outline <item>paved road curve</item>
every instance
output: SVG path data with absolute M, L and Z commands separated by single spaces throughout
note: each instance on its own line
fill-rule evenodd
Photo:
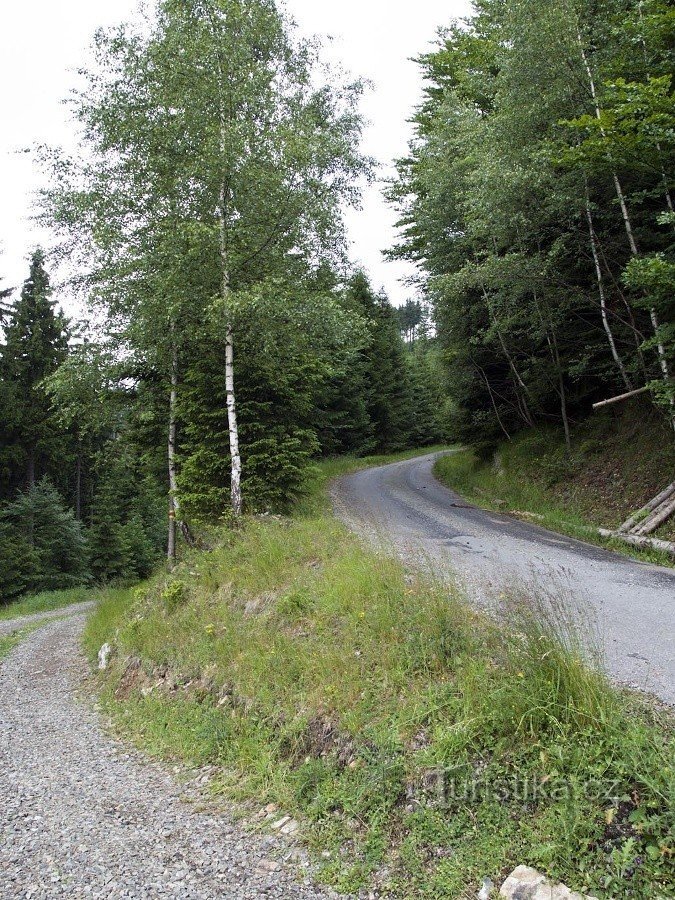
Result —
M 435 480 L 432 473 L 436 454 L 348 475 L 334 483 L 333 494 L 336 510 L 351 528 L 384 544 L 392 545 L 407 562 L 432 568 L 436 574 L 455 573 L 475 601 L 497 593 L 512 583 L 539 583 L 554 587 L 572 608 L 585 608 L 584 617 L 594 621 L 604 653 L 607 668 L 618 681 L 652 692 L 668 703 L 675 704 L 675 571 L 638 562 L 503 515 L 475 508 Z

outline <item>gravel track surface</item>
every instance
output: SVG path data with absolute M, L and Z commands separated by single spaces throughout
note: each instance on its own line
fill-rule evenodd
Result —
M 66 617 L 76 613 L 80 613 L 92 608 L 94 604 L 93 601 L 86 601 L 57 609 L 16 617 L 9 619 L 0 620 L 0 637 L 11 634 L 27 626 L 37 622 Z
M 516 586 L 543 588 L 558 597 L 570 616 L 581 624 L 580 630 L 598 643 L 609 671 L 617 681 L 654 694 L 669 704 L 675 704 L 675 569 L 645 564 L 499 513 L 479 509 L 439 483 L 432 474 L 437 453 L 373 469 L 367 469 L 338 479 L 332 490 L 336 512 L 355 532 L 386 548 L 392 548 L 409 564 L 461 582 L 472 601 L 481 604 Z
M 312 900 L 338 896 L 297 880 L 295 871 L 278 860 L 292 851 L 291 845 L 280 837 L 249 834 L 220 811 L 198 811 L 199 791 L 193 786 L 182 788 L 161 765 L 151 762 L 104 734 L 91 701 L 76 694 L 88 667 L 78 644 L 85 617 L 81 608 L 67 620 L 48 623 L 28 636 L 0 665 L 0 899 L 7 900 L 38 898 L 179 898 L 183 900 L 194 898 L 292 898 Z

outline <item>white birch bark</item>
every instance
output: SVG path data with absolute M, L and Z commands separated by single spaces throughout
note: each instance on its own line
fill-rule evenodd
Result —
M 225 360 L 226 396 L 231 464 L 231 504 L 233 514 L 238 518 L 242 512 L 241 473 L 241 461 L 237 418 L 234 363 L 234 336 L 231 318 L 231 294 L 226 236 L 225 184 L 221 189 L 221 243 L 222 285 L 221 290 L 226 322 L 226 356 Z
M 621 182 L 617 173 L 613 171 L 612 175 L 632 256 L 638 258 L 639 252 Z M 602 115 L 597 96 L 597 92 L 593 73 L 585 50 L 580 32 L 578 30 L 577 35 L 580 52 L 589 81 L 589 85 L 597 119 L 600 123 L 601 136 L 606 139 L 606 132 L 602 124 Z M 656 308 L 650 307 L 650 318 L 656 339 L 660 367 L 663 379 L 670 388 L 670 374 L 668 362 L 663 343 L 660 339 L 660 325 Z M 675 398 L 670 389 L 671 422 L 675 430 Z
M 608 340 L 613 358 L 619 370 L 628 391 L 632 391 L 633 387 L 628 377 L 625 367 L 617 349 L 614 337 L 609 321 L 603 274 L 597 246 L 597 237 L 595 232 L 588 191 L 586 186 L 586 213 L 589 230 L 590 243 L 595 266 L 596 276 L 601 307 L 601 313 L 603 324 Z
M 221 292 L 225 321 L 226 354 L 225 363 L 226 387 L 226 397 L 231 465 L 231 508 L 235 517 L 240 517 L 242 512 L 241 474 L 241 460 L 238 429 L 235 384 L 234 353 L 234 334 L 232 321 L 230 271 L 227 238 L 228 223 L 227 192 L 226 178 L 224 176 L 220 186 L 219 203 L 220 227 Z M 220 148 L 223 164 L 226 158 L 227 136 L 225 97 L 228 89 L 224 62 L 221 52 L 216 52 L 216 59 L 221 93 L 219 99 L 220 137 Z M 210 20 L 214 38 L 218 35 L 218 28 L 212 7 L 207 3 L 206 10 Z
M 235 516 L 240 517 L 242 510 L 241 477 L 241 459 L 239 447 L 239 442 L 234 381 L 234 353 L 233 330 L 231 325 L 228 321 L 226 335 L 226 385 L 229 435 L 231 462 L 231 498 L 232 510 Z
M 169 513 L 167 555 L 169 561 L 175 561 L 177 553 L 177 518 L 179 510 L 177 491 L 176 462 L 176 416 L 178 377 L 178 355 L 175 343 L 173 342 L 171 354 L 171 384 L 169 408 L 169 421 L 167 454 L 168 462 L 169 492 Z M 173 323 L 170 329 L 173 333 Z

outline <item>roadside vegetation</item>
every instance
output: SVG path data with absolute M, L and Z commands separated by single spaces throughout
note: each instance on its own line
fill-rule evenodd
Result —
M 0 636 L 0 662 L 6 657 L 17 644 L 21 641 L 24 636 L 24 631 L 18 631 L 8 635 Z
M 477 505 L 512 514 L 519 518 L 581 539 L 608 546 L 619 552 L 673 566 L 675 560 L 667 554 L 652 549 L 638 550 L 620 541 L 601 538 L 596 530 L 600 527 L 614 529 L 673 477 L 672 438 L 659 417 L 644 417 L 644 410 L 637 405 L 620 416 L 605 415 L 584 423 L 572 432 L 573 441 L 571 451 L 566 448 L 563 435 L 556 429 L 532 429 L 521 433 L 511 441 L 502 443 L 493 455 L 484 458 L 469 448 L 437 460 L 434 471 L 439 480 Z M 671 519 L 652 536 L 674 541 L 675 526 Z
M 350 469 L 351 461 L 324 465 L 301 512 L 292 518 L 246 518 L 238 530 L 212 532 L 210 549 L 190 554 L 170 575 L 162 574 L 136 588 L 105 596 L 88 622 L 84 643 L 93 662 L 104 641 L 113 644 L 112 663 L 102 682 L 104 706 L 118 729 L 152 754 L 192 766 L 214 765 L 213 789 L 255 811 L 274 803 L 270 822 L 285 814 L 295 817 L 319 865 L 319 878 L 346 892 L 371 884 L 400 897 L 458 897 L 522 863 L 531 864 L 577 888 L 602 897 L 667 897 L 674 888 L 675 779 L 671 718 L 640 700 L 617 691 L 583 661 L 561 597 L 523 593 L 504 598 L 503 613 L 492 619 L 474 612 L 449 588 L 410 577 L 396 561 L 363 548 L 327 511 L 325 476 Z

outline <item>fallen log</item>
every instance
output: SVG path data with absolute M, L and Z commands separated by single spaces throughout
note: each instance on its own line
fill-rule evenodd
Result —
M 647 514 L 652 512 L 658 508 L 664 501 L 675 495 L 675 482 L 673 482 L 637 512 L 622 524 L 618 530 L 619 533 L 629 532 L 636 527 L 640 528 L 644 525 Z
M 675 498 L 671 497 L 656 508 L 653 514 L 645 521 L 641 525 L 639 529 L 635 529 L 633 533 L 639 536 L 644 536 L 652 533 L 672 516 L 675 514 Z
M 597 409 L 626 400 L 632 397 L 646 393 L 651 390 L 651 386 L 646 386 L 639 389 L 631 391 L 615 397 L 593 404 L 593 410 Z
M 619 539 L 633 546 L 643 549 L 655 549 L 665 553 L 675 558 L 675 543 L 654 538 L 642 537 L 631 534 L 623 534 L 616 531 L 601 528 L 597 531 L 603 538 L 614 538 Z

